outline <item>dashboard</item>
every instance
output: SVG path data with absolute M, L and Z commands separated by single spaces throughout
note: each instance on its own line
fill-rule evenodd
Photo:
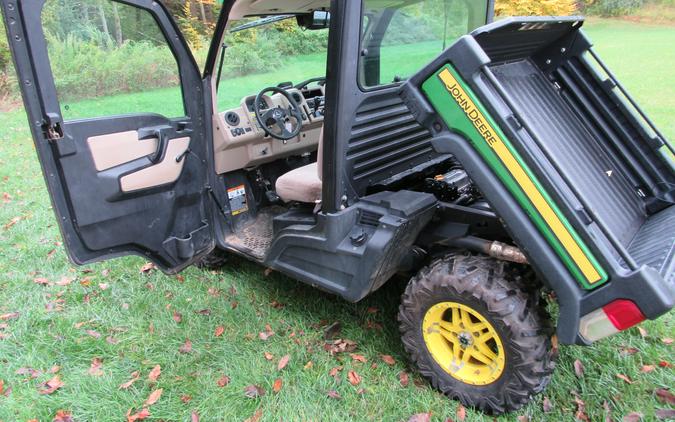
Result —
M 314 151 L 318 148 L 319 139 L 322 132 L 325 109 L 325 85 L 312 83 L 299 88 L 290 86 L 284 88 L 293 98 L 301 109 L 302 117 L 302 127 L 298 136 L 287 141 L 283 141 L 270 137 L 259 124 L 255 116 L 254 105 L 257 93 L 242 98 L 239 106 L 216 114 L 214 118 L 214 149 L 216 173 L 221 174 L 240 169 L 252 167 L 286 157 Z M 259 105 L 262 111 L 275 107 L 289 108 L 290 104 L 283 95 L 276 94 L 269 96 L 263 96 Z

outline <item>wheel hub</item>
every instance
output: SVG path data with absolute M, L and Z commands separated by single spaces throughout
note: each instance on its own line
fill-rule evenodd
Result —
M 506 361 L 502 341 L 496 329 L 480 312 L 464 304 L 456 302 L 442 302 L 433 306 L 426 312 L 423 322 L 423 335 L 426 347 L 433 358 L 440 367 L 453 377 L 465 383 L 478 386 L 492 383 L 498 379 L 504 371 Z

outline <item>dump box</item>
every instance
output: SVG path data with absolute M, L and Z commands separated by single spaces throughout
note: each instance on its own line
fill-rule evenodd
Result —
M 631 300 L 647 318 L 655 318 L 672 308 L 675 289 L 675 176 L 673 148 L 600 59 L 581 28 L 584 22 L 582 17 L 557 18 L 510 18 L 483 27 L 459 40 L 404 85 L 400 94 L 418 120 L 433 133 L 435 149 L 456 155 L 533 264 L 558 293 L 562 311 L 558 332 L 566 342 L 586 343 L 594 336 L 584 331 L 584 316 L 618 299 Z

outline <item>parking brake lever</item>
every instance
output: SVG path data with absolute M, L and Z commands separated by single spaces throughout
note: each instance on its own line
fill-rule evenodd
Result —
M 156 152 L 147 157 L 154 164 L 160 164 L 164 159 L 168 148 L 169 136 L 175 132 L 172 126 L 165 125 L 139 129 L 138 134 L 139 140 L 151 139 L 154 138 L 158 139 L 158 146 Z

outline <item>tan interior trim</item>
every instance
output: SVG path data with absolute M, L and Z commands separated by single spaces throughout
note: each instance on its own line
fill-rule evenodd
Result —
M 132 161 L 154 153 L 157 149 L 158 140 L 156 138 L 152 139 L 138 140 L 138 131 L 128 131 L 91 137 L 87 139 L 88 146 L 97 171 L 103 171 Z
M 178 179 L 182 171 L 185 161 L 185 157 L 177 163 L 176 158 L 182 155 L 187 151 L 190 141 L 190 137 L 171 139 L 168 145 L 166 154 L 163 161 L 155 165 L 122 177 L 120 181 L 121 188 L 123 192 L 129 192 L 163 185 L 174 182 Z

